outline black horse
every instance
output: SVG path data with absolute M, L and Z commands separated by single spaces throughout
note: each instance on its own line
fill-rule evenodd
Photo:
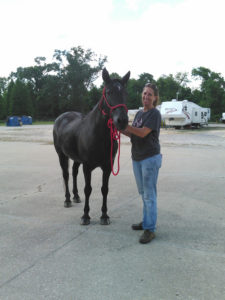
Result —
M 102 97 L 98 104 L 86 115 L 76 112 L 65 112 L 56 119 L 53 130 L 54 144 L 62 170 L 65 186 L 65 195 L 66 199 L 64 203 L 65 208 L 72 205 L 70 198 L 70 194 L 68 186 L 69 177 L 68 166 L 69 158 L 73 160 L 73 186 L 74 202 L 80 202 L 77 186 L 77 178 L 79 165 L 83 163 L 83 170 L 85 181 L 85 186 L 84 190 L 85 196 L 84 214 L 81 219 L 81 224 L 86 225 L 90 224 L 89 207 L 89 198 L 92 190 L 91 183 L 91 172 L 97 167 L 101 167 L 103 174 L 101 191 L 103 196 L 103 200 L 101 222 L 102 225 L 108 225 L 110 222 L 107 213 L 107 204 L 108 184 L 111 171 L 111 165 L 114 161 L 115 156 L 118 148 L 117 140 L 113 141 L 112 150 L 111 147 L 111 135 L 108 121 L 111 120 L 116 129 L 121 130 L 125 129 L 128 123 L 127 109 L 125 104 L 126 96 L 125 86 L 130 76 L 130 71 L 121 79 L 111 79 L 107 70 L 103 68 L 102 77 L 105 85 Z

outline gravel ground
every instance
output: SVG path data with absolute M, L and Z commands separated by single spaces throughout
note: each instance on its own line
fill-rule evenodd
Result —
M 61 172 L 56 154 L 52 142 L 52 125 L 28 126 L 17 128 L 0 126 L 0 265 L 0 299 L 9 300 L 57 299 L 92 300 L 172 300 L 176 299 L 209 300 L 223 300 L 225 293 L 225 187 L 225 126 L 211 124 L 208 128 L 189 130 L 162 129 L 160 139 L 163 158 L 163 164 L 159 174 L 158 191 L 158 217 L 156 239 L 149 244 L 143 245 L 138 243 L 140 232 L 131 231 L 131 224 L 141 220 L 141 201 L 137 191 L 132 171 L 129 139 L 123 135 L 122 139 L 119 176 L 110 176 L 108 208 L 111 221 L 110 226 L 101 226 L 99 220 L 101 212 L 101 170 L 93 170 L 90 206 L 91 225 L 82 227 L 79 222 L 83 212 L 84 198 L 83 190 L 84 184 L 82 172 L 79 172 L 78 181 L 82 202 L 68 209 L 63 207 L 64 193 Z

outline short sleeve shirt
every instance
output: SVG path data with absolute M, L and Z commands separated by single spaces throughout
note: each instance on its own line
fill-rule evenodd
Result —
M 139 110 L 135 116 L 132 126 L 139 128 L 146 127 L 152 130 L 148 135 L 143 138 L 137 136 L 133 134 L 131 136 L 131 140 L 132 146 L 131 150 L 132 154 L 132 159 L 136 161 L 139 161 L 158 154 L 160 153 L 159 135 L 160 131 L 161 121 L 161 116 L 160 111 L 155 108 L 153 108 L 146 112 L 142 111 L 144 110 Z

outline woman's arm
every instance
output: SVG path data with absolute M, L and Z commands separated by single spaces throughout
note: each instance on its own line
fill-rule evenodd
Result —
M 145 127 L 139 128 L 128 125 L 124 131 L 128 134 L 125 134 L 129 136 L 132 134 L 133 134 L 139 137 L 143 138 L 149 134 L 152 130 L 152 129 Z M 129 133 L 130 135 L 128 135 Z

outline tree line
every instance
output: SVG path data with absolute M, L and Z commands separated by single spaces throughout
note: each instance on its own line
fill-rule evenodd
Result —
M 99 76 L 101 76 L 101 71 L 107 61 L 106 57 L 98 56 L 90 49 L 86 50 L 79 46 L 72 48 L 68 51 L 55 50 L 53 56 L 52 62 L 48 64 L 45 57 L 38 57 L 34 59 L 35 65 L 28 67 L 20 67 L 7 78 L 4 77 L 0 78 L 0 120 L 5 120 L 8 116 L 17 115 L 27 115 L 31 116 L 36 120 L 53 120 L 61 113 L 72 110 L 86 113 L 100 100 L 103 86 L 97 87 L 94 83 Z M 201 83 L 199 87 L 194 89 L 189 86 L 188 73 L 182 73 L 163 75 L 156 80 L 152 74 L 146 73 L 139 74 L 138 79 L 130 79 L 127 86 L 127 105 L 128 109 L 135 109 L 141 106 L 141 95 L 143 87 L 148 82 L 155 83 L 159 89 L 161 102 L 177 98 L 181 100 L 187 99 L 203 107 L 207 107 L 211 108 L 211 120 L 215 121 L 220 119 L 223 111 L 225 113 L 225 81 L 220 73 L 216 73 L 205 67 L 199 67 L 193 69 L 191 73 L 193 79 L 200 79 Z M 117 78 L 118 74 L 112 72 L 111 76 Z

